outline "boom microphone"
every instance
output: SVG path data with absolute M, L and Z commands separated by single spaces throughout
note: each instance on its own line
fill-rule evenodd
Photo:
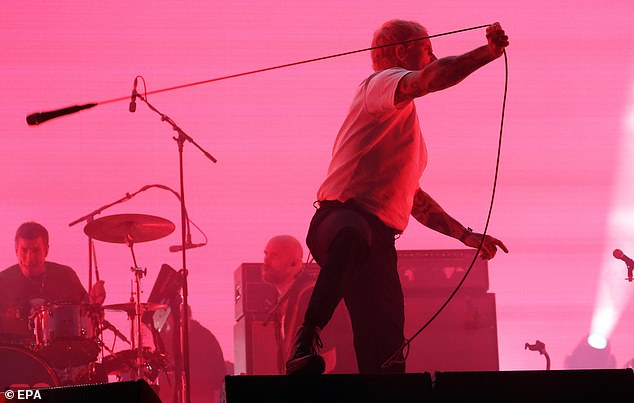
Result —
M 135 77 L 133 86 L 133 90 L 131 96 L 131 100 L 129 106 L 129 112 L 133 113 L 134 112 L 136 111 L 136 105 L 137 89 L 138 77 Z
M 634 260 L 633 260 L 627 256 L 619 249 L 615 249 L 613 252 L 613 256 L 618 259 L 623 261 L 629 266 L 634 266 Z

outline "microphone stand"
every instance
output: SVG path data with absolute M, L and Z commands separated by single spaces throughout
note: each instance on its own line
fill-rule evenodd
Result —
M 188 284 L 188 272 L 186 262 L 186 254 L 187 248 L 182 248 L 182 267 L 181 271 L 182 287 L 182 303 L 180 319 L 181 351 L 182 369 L 182 374 L 177 373 L 181 394 L 181 402 L 191 403 L 190 387 L 189 344 L 189 327 Z M 135 93 L 135 96 L 145 103 L 151 110 L 161 116 L 161 120 L 168 123 L 178 134 L 174 139 L 177 143 L 179 156 L 179 171 L 181 214 L 181 245 L 185 245 L 188 239 L 188 235 L 186 231 L 187 225 L 187 216 L 185 204 L 183 150 L 185 141 L 188 141 L 201 151 L 204 155 L 214 163 L 218 161 L 200 146 L 188 135 L 168 116 L 162 113 L 151 104 L 148 101 L 142 94 Z
M 541 354 L 539 355 L 544 355 L 546 360 L 546 370 L 550 370 L 550 358 L 547 352 L 546 353 L 545 345 L 544 343 L 538 340 L 536 340 L 535 344 L 532 345 L 528 343 L 525 343 L 525 350 L 527 349 L 531 351 L 537 351 Z
M 69 223 L 69 228 L 83 221 L 91 222 L 94 218 L 94 216 L 99 214 L 105 210 L 113 206 L 124 202 L 129 200 L 137 194 L 148 189 L 153 186 L 149 185 L 146 185 L 136 192 L 132 194 L 128 193 L 122 198 L 98 208 L 92 212 L 73 221 L 73 222 Z
M 629 282 L 633 282 L 634 280 L 634 263 L 630 261 L 628 262 L 626 262 L 627 270 L 627 275 L 628 277 L 624 280 L 627 280 Z

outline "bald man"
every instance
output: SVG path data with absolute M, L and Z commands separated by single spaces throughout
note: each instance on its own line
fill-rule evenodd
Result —
M 294 336 L 302 324 L 304 316 L 315 282 L 309 273 L 304 271 L 303 256 L 303 246 L 295 237 L 288 235 L 278 235 L 270 239 L 264 250 L 264 259 L 262 269 L 262 277 L 263 281 L 273 286 L 278 292 L 278 302 L 276 311 L 272 315 L 275 319 L 277 327 L 276 332 L 278 347 L 278 369 L 280 374 L 284 374 L 284 363 L 289 359 L 292 352 Z M 324 345 L 322 352 L 326 363 L 326 373 L 352 373 L 357 372 L 352 343 L 352 331 L 343 303 L 337 310 L 333 318 L 334 324 L 332 332 L 321 334 Z
M 283 295 L 287 293 L 299 273 L 303 268 L 303 247 L 297 239 L 288 235 L 279 235 L 270 239 L 264 250 L 264 262 L 262 268 L 262 277 L 265 282 L 270 284 L 276 288 L 279 295 Z

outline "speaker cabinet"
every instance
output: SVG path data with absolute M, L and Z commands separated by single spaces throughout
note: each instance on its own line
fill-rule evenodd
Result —
M 407 362 L 407 372 L 464 371 L 495 371 L 499 369 L 495 300 L 495 295 L 487 292 L 489 286 L 487 260 L 476 259 L 474 266 L 459 292 L 428 328 L 412 341 Z M 234 339 L 235 373 L 250 375 L 277 375 L 277 355 L 273 325 L 264 326 L 269 311 L 278 298 L 275 289 L 261 280 L 261 263 L 243 263 L 234 271 L 235 314 Z M 422 325 L 426 323 L 445 301 L 464 276 L 473 260 L 475 251 L 471 249 L 450 250 L 398 250 L 398 269 L 405 300 L 405 337 L 412 337 Z M 342 342 L 349 344 L 348 349 L 352 351 L 352 337 L 349 322 L 340 333 Z M 311 264 L 305 269 L 315 280 L 319 272 L 319 265 Z M 354 354 L 348 354 L 352 357 L 346 360 L 354 362 Z
M 495 305 L 495 295 L 490 293 L 469 295 L 459 292 L 431 324 L 411 342 L 406 365 L 407 372 L 466 371 L 497 371 L 499 367 Z M 434 314 L 446 300 L 446 296 L 421 296 L 405 296 L 405 337 L 412 337 Z
M 339 374 L 335 375 L 307 376 L 227 376 L 225 380 L 226 403 L 262 403 L 266 402 L 287 403 L 293 402 L 300 403 L 349 403 L 353 402 L 376 403 L 418 403 L 431 402 L 432 393 L 431 376 L 426 374 L 359 375 L 353 374 Z
M 240 318 L 234 325 L 234 373 L 240 375 L 274 375 L 284 373 L 278 367 L 278 353 L 276 340 L 274 323 L 255 318 L 251 315 L 247 315 Z
M 405 294 L 411 290 L 415 292 L 419 290 L 436 291 L 445 294 L 447 290 L 452 291 L 462 279 L 473 261 L 473 268 L 460 288 L 469 292 L 485 292 L 489 289 L 488 268 L 488 261 L 478 258 L 474 262 L 475 249 L 439 249 L 437 250 L 398 250 L 398 271 Z
M 265 320 L 267 315 L 245 314 L 234 324 L 234 373 L 241 375 L 270 375 L 285 374 L 285 357 L 278 358 L 278 347 L 276 339 L 274 322 Z M 328 368 L 329 373 L 358 373 L 352 338 L 352 331 L 350 326 L 348 313 L 343 304 L 340 303 L 329 325 L 321 335 L 324 346 L 324 357 L 330 357 L 333 367 Z
M 409 372 L 462 371 L 494 371 L 499 369 L 496 316 L 495 295 L 487 292 L 489 286 L 487 261 L 477 258 L 474 262 L 475 253 L 473 249 L 445 249 L 441 250 L 398 250 L 398 269 L 405 299 L 405 337 L 411 338 L 425 325 L 445 302 L 466 274 L 473 261 L 473 267 L 461 287 L 454 297 L 428 327 L 412 340 L 406 365 Z
M 251 315 L 256 316 L 265 320 L 265 315 L 275 304 L 277 300 L 277 293 L 274 287 L 263 282 L 261 275 L 261 271 L 262 263 L 242 263 L 234 272 L 234 301 L 235 317 L 236 321 L 246 315 Z
M 434 395 L 437 402 L 459 403 L 464 402 L 516 402 L 520 403 L 547 402 L 634 402 L 634 375 L 631 369 L 623 369 L 611 370 L 569 370 L 547 371 L 533 371 L 437 373 L 434 389 Z

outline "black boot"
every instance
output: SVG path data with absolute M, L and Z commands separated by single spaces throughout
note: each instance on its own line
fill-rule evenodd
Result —
M 291 359 L 286 362 L 286 372 L 289 376 L 290 374 L 307 375 L 317 375 L 322 374 L 325 370 L 325 361 L 318 353 L 318 349 L 323 347 L 322 343 L 319 337 L 320 328 L 316 326 L 307 326 L 305 325 L 299 328 L 295 338 L 294 351 Z

